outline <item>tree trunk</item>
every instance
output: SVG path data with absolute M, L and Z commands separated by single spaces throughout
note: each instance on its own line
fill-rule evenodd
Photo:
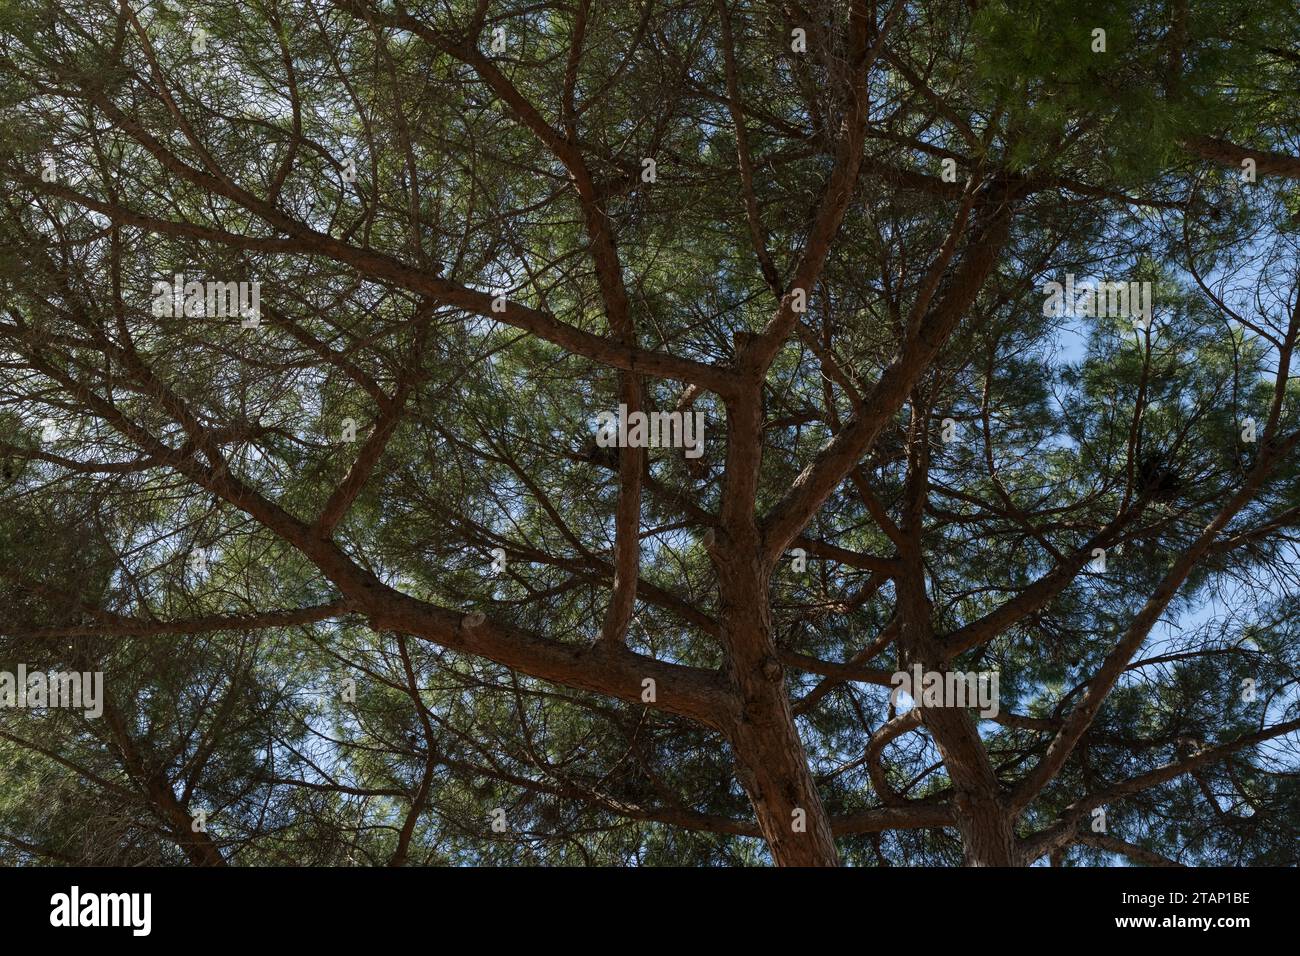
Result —
M 963 845 L 965 866 L 1015 866 L 1020 861 L 1014 831 L 1014 815 L 1003 796 L 997 775 L 970 712 L 957 701 L 945 701 L 937 706 L 923 707 L 920 689 L 914 687 L 911 692 L 922 722 L 937 746 L 953 790 L 953 806 Z M 909 473 L 905 494 L 908 505 L 902 525 L 907 538 L 899 553 L 905 570 L 898 580 L 898 611 L 902 618 L 899 665 L 905 670 L 917 662 L 925 672 L 942 673 L 948 666 L 933 636 L 932 609 L 925 587 L 926 575 L 920 546 L 927 484 L 928 451 L 923 438 L 915 442 L 909 460 Z
M 838 866 L 839 860 L 829 822 L 807 762 L 806 753 L 796 731 L 782 681 L 778 679 L 765 699 L 749 698 L 740 722 L 730 736 L 737 760 L 739 776 L 754 809 L 758 823 L 775 863 L 780 866 Z
M 934 739 L 942 757 L 954 790 L 954 809 L 963 845 L 965 866 L 1020 866 L 1021 862 L 1014 831 L 1014 814 L 1007 805 L 973 720 L 966 710 L 953 707 L 922 708 L 922 719 Z
M 795 723 L 772 635 L 767 589 L 769 577 L 761 565 L 755 546 L 719 547 L 713 556 L 719 570 L 723 637 L 729 652 L 728 673 L 740 705 L 727 734 L 737 760 L 738 776 L 751 801 L 761 831 L 777 866 L 838 866 L 839 860 L 827 815 L 820 798 Z
M 1016 842 L 1012 816 L 998 801 L 967 795 L 959 795 L 955 803 L 956 814 L 963 845 L 964 865 L 975 867 L 997 866 L 1010 867 L 1022 865 Z

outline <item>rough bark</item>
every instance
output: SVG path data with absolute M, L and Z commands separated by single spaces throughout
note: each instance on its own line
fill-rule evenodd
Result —
M 808 765 L 807 755 L 797 732 L 782 669 L 772 637 L 766 573 L 754 548 L 719 559 L 723 616 L 723 635 L 730 653 L 728 676 L 740 710 L 726 731 L 737 761 L 738 776 L 750 799 L 760 828 L 777 866 L 837 866 L 839 862 L 830 823 Z
M 726 673 L 733 707 L 724 730 L 736 756 L 739 778 L 752 803 L 759 826 L 777 866 L 837 866 L 838 859 L 830 824 L 809 768 L 807 756 L 797 731 L 774 638 L 769 589 L 772 565 L 765 560 L 754 508 L 761 457 L 762 405 L 757 386 L 750 399 L 729 403 L 727 463 L 720 528 L 709 539 L 708 551 L 717 572 L 722 641 L 727 652 Z M 750 339 L 739 342 L 740 370 L 756 385 L 761 380 L 760 359 L 749 349 Z

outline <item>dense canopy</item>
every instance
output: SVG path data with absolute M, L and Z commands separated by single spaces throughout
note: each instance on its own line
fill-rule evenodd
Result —
M 1294 864 L 1300 861 L 1300 483 L 1300 16 L 1291 0 L 839 0 L 779 3 L 744 0 L 0 0 L 0 703 L 0 863 L 238 865 L 781 865 Z M 6 698 L 4 674 L 103 674 L 98 710 Z M 973 692 L 965 702 L 896 692 L 900 671 Z M 626 427 L 643 414 L 661 429 L 651 448 Z

